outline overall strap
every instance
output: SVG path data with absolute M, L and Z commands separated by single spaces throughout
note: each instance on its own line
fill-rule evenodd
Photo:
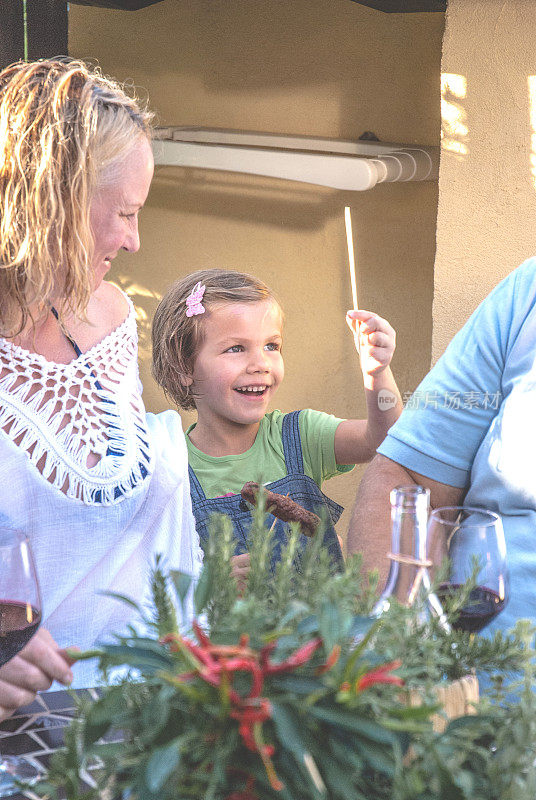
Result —
M 190 484 L 190 490 L 192 502 L 204 501 L 206 498 L 205 494 L 197 477 L 191 465 L 189 465 L 188 468 Z
M 304 470 L 302 450 L 299 428 L 299 420 L 300 410 L 285 414 L 282 424 L 282 439 L 285 461 L 288 474 L 293 473 L 304 474 Z

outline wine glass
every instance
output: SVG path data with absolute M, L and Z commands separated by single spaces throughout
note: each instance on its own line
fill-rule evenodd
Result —
M 28 642 L 35 633 L 41 621 L 41 600 L 38 580 L 30 544 L 27 538 L 20 532 L 0 527 L 0 667 L 12 659 Z M 21 791 L 16 781 L 30 783 L 40 776 L 40 772 L 30 760 L 23 757 L 10 756 L 0 759 L 0 797 L 8 796 Z
M 454 628 L 472 633 L 479 632 L 503 610 L 509 599 L 509 582 L 504 534 L 501 518 L 494 512 L 477 508 L 452 506 L 434 509 L 429 518 L 427 543 L 427 556 L 437 568 L 447 556 L 448 570 L 447 577 L 438 588 L 437 594 L 443 601 L 471 577 L 477 564 L 476 586 L 472 589 L 465 605 L 460 609 L 458 618 L 452 623 Z

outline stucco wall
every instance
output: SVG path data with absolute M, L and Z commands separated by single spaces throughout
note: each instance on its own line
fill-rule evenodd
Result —
M 443 129 L 444 135 L 441 159 L 433 317 L 433 357 L 437 358 L 472 311 L 495 284 L 535 251 L 536 194 L 535 189 L 536 163 L 536 8 L 533 0 L 449 0 L 443 50 L 442 66 L 444 93 Z
M 383 185 L 367 193 L 344 193 L 280 181 L 173 168 L 158 169 L 141 222 L 142 251 L 135 256 L 119 256 L 112 276 L 131 292 L 142 316 L 150 321 L 158 296 L 175 277 L 201 267 L 224 266 L 251 271 L 269 283 L 279 295 L 286 313 L 285 354 L 287 375 L 278 397 L 278 406 L 285 410 L 311 406 L 345 417 L 365 414 L 362 382 L 351 338 L 344 323 L 345 310 L 351 305 L 343 214 L 345 204 L 352 206 L 360 304 L 387 317 L 398 330 L 398 347 L 394 366 L 402 391 L 410 391 L 429 368 L 437 183 Z M 225 0 L 169 0 L 133 13 L 70 5 L 70 54 L 97 59 L 104 71 L 146 90 L 162 124 L 196 125 L 351 138 L 370 129 L 387 142 L 439 144 L 439 80 L 443 14 L 384 14 L 347 0 Z M 147 407 L 155 411 L 168 406 L 150 378 L 148 341 L 142 328 L 141 369 Z M 333 481 L 326 487 L 328 493 L 348 507 L 352 505 L 361 469 Z M 339 528 L 345 533 L 347 514 Z

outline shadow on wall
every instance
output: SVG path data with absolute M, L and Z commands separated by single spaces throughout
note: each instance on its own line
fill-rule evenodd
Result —
M 202 169 L 158 166 L 156 170 L 151 189 L 151 204 L 164 210 L 172 208 L 190 214 L 199 213 L 207 217 L 223 218 L 246 222 L 262 220 L 263 225 L 278 226 L 284 225 L 304 231 L 315 229 L 340 205 L 340 200 L 334 195 L 333 190 L 269 178 L 217 172 Z

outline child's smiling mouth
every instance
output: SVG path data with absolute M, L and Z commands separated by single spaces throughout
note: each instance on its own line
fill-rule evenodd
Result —
M 269 387 L 266 385 L 252 385 L 250 386 L 235 387 L 235 391 L 239 393 L 244 395 L 257 396 L 262 396 Z

